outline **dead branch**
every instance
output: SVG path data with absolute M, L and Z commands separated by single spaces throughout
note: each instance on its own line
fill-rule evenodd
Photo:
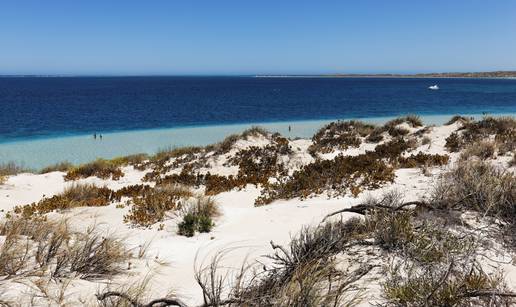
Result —
M 484 297 L 489 296 L 508 297 L 516 297 L 516 293 L 514 292 L 502 292 L 494 290 L 479 290 L 470 292 L 464 294 L 463 297 Z
M 187 307 L 187 305 L 176 299 L 170 299 L 164 298 L 152 300 L 152 301 L 146 304 L 142 304 L 138 302 L 125 293 L 114 291 L 109 291 L 102 294 L 96 294 L 98 301 L 103 301 L 110 297 L 116 297 L 121 298 L 129 302 L 132 307 L 141 307 L 168 306 L 172 306 Z
M 382 203 L 374 204 L 360 204 L 347 208 L 336 211 L 325 216 L 322 221 L 323 222 L 330 217 L 338 214 L 347 212 L 360 214 L 365 215 L 369 211 L 376 209 L 384 209 L 395 212 L 395 211 L 404 210 L 406 207 L 414 205 L 417 207 L 421 207 L 431 209 L 432 207 L 428 203 L 420 201 L 410 201 L 412 202 L 407 202 L 395 207 L 381 204 Z

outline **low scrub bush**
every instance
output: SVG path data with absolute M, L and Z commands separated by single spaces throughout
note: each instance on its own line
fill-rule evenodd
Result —
M 372 143 L 377 143 L 383 140 L 383 135 L 386 131 L 391 137 L 397 138 L 401 138 L 409 134 L 410 131 L 402 127 L 398 127 L 400 124 L 407 123 L 410 127 L 415 128 L 422 127 L 423 124 L 419 116 L 415 115 L 409 115 L 404 117 L 400 117 L 387 122 L 383 126 L 377 127 L 366 137 L 366 141 Z
M 458 152 L 468 144 L 471 144 L 482 141 L 493 135 L 496 143 L 496 145 L 504 152 L 506 152 L 515 146 L 516 132 L 516 119 L 509 117 L 485 117 L 479 121 L 468 121 L 459 129 L 460 133 L 456 132 L 452 133 L 446 140 L 446 148 L 452 152 Z
M 485 162 L 479 161 L 465 161 L 459 163 L 449 172 L 444 175 L 437 183 L 432 196 L 433 202 L 442 208 L 449 208 L 451 209 L 462 208 L 476 211 L 508 220 L 513 220 L 516 216 L 516 208 L 514 205 L 516 202 L 516 176 L 511 172 Z
M 331 160 L 318 160 L 293 173 L 292 175 L 282 182 L 265 186 L 261 196 L 256 201 L 255 205 L 262 205 L 267 204 L 277 199 L 289 199 L 297 197 L 305 198 L 313 194 L 320 194 L 325 191 L 329 190 L 342 195 L 351 191 L 356 193 L 363 189 L 374 189 L 387 182 L 392 182 L 394 178 L 394 169 L 382 161 L 377 158 L 375 154 L 369 153 L 356 156 L 338 156 Z
M 343 121 L 333 122 L 321 128 L 312 138 L 313 144 L 310 146 L 309 151 L 312 155 L 316 155 L 316 153 L 326 153 L 333 152 L 334 149 L 345 150 L 351 147 L 359 147 L 361 143 L 361 138 L 368 136 L 373 131 L 375 126 L 358 121 L 351 120 L 353 121 Z
M 495 157 L 496 148 L 496 144 L 491 141 L 479 141 L 467 146 L 461 153 L 460 158 L 462 160 L 467 160 L 472 157 L 476 157 L 482 160 L 484 160 Z
M 399 167 L 404 168 L 414 168 L 419 167 L 442 166 L 448 164 L 449 160 L 449 156 L 447 155 L 431 154 L 427 154 L 420 152 L 418 154 L 405 157 L 401 157 L 398 159 Z
M 445 140 L 445 147 L 448 151 L 453 152 L 459 152 L 462 147 L 464 142 L 461 138 L 457 132 L 452 132 Z
M 117 180 L 124 175 L 120 168 L 120 164 L 109 160 L 99 159 L 92 162 L 75 167 L 69 170 L 65 177 L 66 180 L 74 180 L 82 178 L 86 178 L 91 176 L 95 176 L 104 179 L 110 179 Z
M 140 194 L 132 198 L 132 205 L 130 210 L 124 217 L 124 221 L 134 225 L 148 227 L 156 223 L 164 220 L 166 213 L 172 210 L 178 210 L 181 206 L 181 201 L 193 196 L 192 192 L 187 188 L 182 186 L 169 184 L 163 184 L 151 189 L 141 189 L 137 191 L 142 194 Z
M 98 187 L 92 184 L 73 184 L 64 190 L 62 193 L 49 198 L 44 198 L 38 202 L 27 205 L 14 207 L 14 213 L 29 217 L 37 214 L 41 215 L 56 210 L 64 210 L 79 207 L 91 207 L 106 206 L 109 204 L 112 197 L 113 191 L 105 187 Z

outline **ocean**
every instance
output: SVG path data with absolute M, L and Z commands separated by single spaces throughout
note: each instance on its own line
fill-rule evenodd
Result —
M 226 135 L 256 124 L 288 134 L 288 125 L 293 127 L 290 136 L 308 136 L 329 120 L 357 118 L 380 122 L 384 119 L 411 113 L 419 115 L 439 123 L 453 114 L 516 114 L 516 79 L 358 78 L 278 78 L 232 77 L 0 77 L 0 162 L 14 161 L 29 167 L 38 168 L 56 162 L 67 160 L 74 163 L 81 163 L 100 157 L 109 158 L 119 155 L 141 152 L 151 153 L 168 146 L 202 145 L 222 139 Z M 93 133 L 103 134 L 103 141 L 93 140 Z M 440 90 L 429 90 L 428 86 L 439 85 Z

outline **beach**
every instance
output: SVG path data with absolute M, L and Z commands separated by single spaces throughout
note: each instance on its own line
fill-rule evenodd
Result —
M 272 132 L 277 132 L 289 138 L 309 138 L 322 126 L 336 120 L 349 120 L 349 118 L 337 119 L 264 123 L 256 123 L 224 125 L 140 130 L 132 131 L 110 132 L 104 133 L 102 139 L 94 138 L 92 134 L 84 134 L 72 136 L 52 137 L 40 138 L 7 142 L 0 143 L 0 161 L 7 162 L 11 161 L 30 169 L 38 170 L 49 165 L 65 161 L 75 164 L 85 163 L 99 158 L 108 159 L 137 153 L 153 154 L 163 149 L 188 146 L 203 146 L 221 141 L 228 135 L 239 133 L 254 126 L 262 127 Z M 453 115 L 428 115 L 421 118 L 428 125 L 442 125 Z M 371 117 L 359 119 L 373 124 L 382 124 L 396 117 L 388 116 L 386 117 Z M 514 116 L 516 113 L 504 113 L 502 114 L 490 114 L 494 116 Z M 477 119 L 482 118 L 483 114 L 467 114 Z
M 400 191 L 405 202 L 427 199 L 440 176 L 450 171 L 459 160 L 462 152 L 449 152 L 449 137 L 463 127 L 460 121 L 444 125 L 449 116 L 431 118 L 423 118 L 426 126 L 413 126 L 410 121 L 402 121 L 393 127 L 407 134 L 401 138 L 415 138 L 417 143 L 402 156 L 430 155 L 447 156 L 446 163 L 414 167 L 395 167 L 392 179 L 381 183 L 375 188 L 364 188 L 357 193 L 345 192 L 328 188 L 305 197 L 279 198 L 257 207 L 257 199 L 263 195 L 264 184 L 248 184 L 210 195 L 218 207 L 219 213 L 213 217 L 214 225 L 209 233 L 196 233 L 190 237 L 177 234 L 182 215 L 179 211 L 170 210 L 160 221 L 143 226 L 131 223 L 125 217 L 132 212 L 131 198 L 124 197 L 101 206 L 83 206 L 62 210 L 53 210 L 45 215 L 51 220 L 66 219 L 73 230 L 84 231 L 93 226 L 103 234 L 110 234 L 123 239 L 123 243 L 132 254 L 144 254 L 130 259 L 127 269 L 109 278 L 109 289 L 119 289 L 146 281 L 146 298 L 165 297 L 170 291 L 189 306 L 203 304 L 202 293 L 195 274 L 217 255 L 223 255 L 218 264 L 233 273 L 226 276 L 225 283 L 231 283 L 234 271 L 246 263 L 272 265 L 271 259 L 263 256 L 273 253 L 271 244 L 285 246 L 305 227 L 317 227 L 327 214 L 365 202 L 372 197 L 380 198 L 389 191 Z M 9 176 L 0 187 L 0 208 L 4 218 L 14 207 L 41 201 L 60 194 L 67 188 L 82 184 L 90 184 L 116 191 L 126 187 L 143 184 L 151 187 L 163 184 L 161 179 L 147 179 L 158 169 L 157 178 L 179 175 L 186 164 L 198 161 L 201 166 L 193 166 L 200 175 L 239 176 L 239 167 L 229 162 L 248 151 L 288 142 L 288 154 L 279 154 L 278 159 L 290 175 L 317 161 L 335 161 L 341 157 L 359 157 L 375 150 L 376 146 L 396 139 L 384 129 L 383 140 L 376 143 L 368 142 L 362 137 L 359 145 L 346 148 L 339 145 L 313 153 L 315 141 L 309 137 L 327 121 L 260 125 L 291 139 L 278 138 L 271 133 L 258 130 L 242 135 L 231 142 L 229 147 L 223 150 L 218 147 L 207 147 L 206 154 L 186 153 L 165 160 L 159 168 L 123 165 L 120 169 L 123 175 L 118 178 L 100 178 L 92 175 L 85 178 L 67 179 L 67 173 L 58 171 L 41 174 L 25 173 Z M 1 144 L 0 148 L 35 150 L 39 153 L 41 163 L 56 162 L 61 159 L 45 158 L 45 148 L 56 155 L 66 148 L 70 149 L 72 160 L 83 162 L 97 154 L 106 158 L 163 146 L 162 139 L 166 139 L 170 146 L 193 145 L 205 145 L 221 139 L 222 135 L 238 132 L 251 125 L 235 125 L 215 128 L 211 127 L 104 134 L 102 141 L 85 136 L 33 141 L 29 143 Z M 86 280 L 79 277 L 70 277 L 65 301 L 69 304 L 95 304 L 95 294 L 105 290 L 106 279 Z M 383 300 L 381 284 L 385 281 L 385 275 L 380 266 L 370 269 L 361 296 L 366 297 L 360 305 L 366 306 Z M 493 254 L 488 249 L 489 257 L 482 260 L 484 264 L 503 269 L 509 290 L 516 290 L 516 266 L 511 260 L 511 253 L 506 251 Z M 510 166 L 512 152 L 487 157 L 487 163 L 503 168 L 514 175 L 515 165 Z M 81 151 L 94 142 L 108 147 L 131 143 L 141 147 L 118 147 L 111 152 L 106 149 L 73 157 L 73 153 Z M 11 283 L 5 298 L 16 298 L 21 291 L 29 291 L 24 283 Z M 206 194 L 209 187 L 202 185 L 190 187 L 195 193 Z M 358 215 L 351 212 L 340 214 L 337 219 L 347 220 Z M 47 285 L 51 291 L 59 291 L 60 282 Z M 381 126 L 387 118 L 370 120 Z M 335 258 L 344 263 L 349 256 L 340 255 Z M 190 138 L 192 134 L 198 136 L 195 142 Z M 378 259 L 372 257 L 370 263 L 377 263 Z M 367 262 L 368 256 L 364 254 L 362 260 Z M 32 159 L 36 159 L 27 154 L 26 159 Z M 480 231 L 479 236 L 489 236 Z M 503 246 L 497 246 L 497 250 L 503 250 Z

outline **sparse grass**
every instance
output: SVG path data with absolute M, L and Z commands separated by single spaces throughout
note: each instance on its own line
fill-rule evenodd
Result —
M 154 155 L 150 159 L 151 162 L 163 164 L 170 159 L 174 158 L 178 158 L 183 156 L 187 156 L 192 157 L 202 151 L 202 147 L 190 146 L 184 147 L 174 147 L 161 149 Z
M 41 218 L 33 218 L 29 219 L 19 216 L 6 219 L 0 226 L 0 233 L 5 237 L 5 241 L 0 247 L 0 275 L 5 279 L 16 277 L 40 276 L 42 274 L 47 274 L 52 278 L 65 278 L 73 275 L 85 279 L 92 279 L 110 277 L 121 272 L 121 264 L 131 256 L 123 245 L 121 240 L 117 238 L 100 234 L 94 226 L 85 233 L 73 232 L 66 221 L 54 222 Z
M 433 193 L 433 201 L 441 207 L 446 208 L 463 208 L 480 212 L 484 214 L 496 216 L 500 218 L 513 219 L 516 217 L 516 208 L 514 205 L 516 202 L 516 175 L 503 169 L 481 161 L 465 161 L 457 164 L 450 172 L 445 174 L 437 184 Z
M 224 256 L 224 252 L 216 254 L 208 265 L 197 269 L 195 276 L 198 283 L 203 291 L 204 304 L 208 306 L 217 305 L 224 301 L 231 301 L 231 306 L 353 306 L 360 301 L 360 289 L 353 284 L 371 270 L 372 266 L 363 266 L 353 269 L 344 269 L 338 266 L 334 256 L 350 247 L 349 243 L 360 237 L 364 228 L 359 220 L 353 219 L 348 222 L 339 221 L 335 222 L 328 222 L 318 226 L 303 228 L 300 233 L 293 238 L 287 247 L 271 244 L 275 253 L 268 256 L 274 263 L 259 270 L 251 270 L 252 266 L 244 264 L 240 270 L 230 276 L 236 276 L 232 284 L 229 280 L 229 273 L 220 273 Z M 223 288 L 226 282 L 231 283 L 229 289 Z M 228 299 L 223 299 L 221 295 L 228 295 Z
M 144 161 L 150 159 L 149 155 L 145 154 L 134 154 L 132 155 L 117 157 L 110 160 L 109 160 L 111 164 L 121 166 L 127 165 L 131 165 L 135 167 L 137 169 L 141 169 L 144 165 Z
M 41 170 L 40 173 L 40 174 L 44 174 L 57 171 L 62 172 L 66 172 L 71 169 L 73 168 L 73 164 L 67 161 L 63 161 L 65 162 L 60 162 L 46 167 Z
M 166 213 L 172 210 L 176 210 L 180 208 L 182 204 L 181 200 L 187 199 L 193 196 L 193 193 L 186 187 L 178 185 L 164 184 L 151 189 L 144 189 L 140 190 L 141 194 L 133 197 L 131 209 L 124 217 L 124 222 L 139 226 L 149 227 L 156 223 L 164 220 Z
M 32 171 L 28 169 L 23 167 L 24 166 L 19 165 L 14 162 L 8 162 L 6 163 L 0 163 L 0 184 L 2 184 L 6 182 L 8 176 L 10 176 L 25 172 L 29 172 Z
M 433 166 L 442 166 L 448 164 L 449 160 L 449 156 L 447 155 L 431 154 L 427 154 L 420 152 L 418 154 L 405 157 L 401 157 L 398 159 L 399 167 L 404 168 L 428 167 Z
M 391 266 L 388 272 L 388 278 L 383 284 L 384 297 L 392 306 L 508 306 L 514 304 L 514 299 L 506 298 L 490 293 L 503 293 L 505 286 L 501 275 L 489 275 L 482 270 L 478 263 L 472 260 L 461 263 L 450 262 L 434 264 L 430 266 L 422 266 L 412 263 L 406 263 Z
M 17 214 L 21 214 L 26 217 L 44 214 L 57 210 L 64 210 L 79 207 L 90 207 L 105 206 L 109 204 L 113 191 L 105 187 L 98 187 L 92 184 L 73 184 L 65 189 L 62 193 L 49 198 L 44 198 L 38 202 L 27 205 L 20 206 L 16 206 L 13 211 Z
M 469 145 L 461 152 L 460 159 L 463 160 L 467 160 L 473 157 L 477 157 L 481 160 L 484 160 L 495 157 L 496 147 L 495 142 L 489 141 L 479 141 Z
M 120 168 L 120 161 L 115 161 L 100 159 L 95 160 L 95 161 L 78 166 L 74 167 L 68 171 L 65 177 L 66 180 L 74 180 L 82 178 L 86 178 L 91 176 L 95 176 L 104 179 L 110 179 L 117 180 L 124 175 Z
M 193 204 L 188 205 L 183 209 L 182 220 L 178 225 L 178 234 L 189 237 L 195 235 L 196 231 L 203 233 L 210 232 L 214 225 L 213 218 L 219 215 L 220 213 L 214 200 L 208 197 L 198 196 Z
M 516 178 L 515 174 L 507 170 L 482 161 L 471 160 L 467 161 L 459 162 L 452 170 L 444 175 L 438 182 L 433 191 L 432 199 L 434 206 L 448 210 L 464 210 L 475 211 L 486 217 L 492 217 L 502 222 L 502 229 L 505 233 L 503 237 L 507 243 L 515 246 L 516 242 L 516 193 Z

